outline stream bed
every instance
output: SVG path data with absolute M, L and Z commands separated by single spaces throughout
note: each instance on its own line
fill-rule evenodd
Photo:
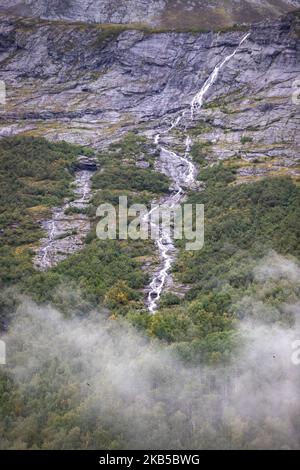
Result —
M 75 178 L 75 186 L 74 193 L 76 198 L 72 201 L 67 201 L 60 207 L 52 208 L 52 218 L 41 222 L 42 228 L 46 231 L 46 236 L 40 240 L 40 244 L 36 251 L 33 262 L 35 267 L 39 270 L 44 271 L 55 266 L 69 255 L 74 253 L 83 247 L 85 239 L 90 230 L 90 222 L 89 217 L 84 213 L 90 201 L 91 195 L 91 178 L 94 172 L 86 170 L 77 170 Z M 65 214 L 68 208 L 75 208 L 76 212 Z
M 154 138 L 154 142 L 160 152 L 160 157 L 157 165 L 157 169 L 169 177 L 173 183 L 170 189 L 170 194 L 159 201 L 158 205 L 165 204 L 171 209 L 184 201 L 187 189 L 193 189 L 196 185 L 197 170 L 190 157 L 190 152 L 192 144 L 192 140 L 188 133 L 187 126 L 188 120 L 193 121 L 202 107 L 204 102 L 204 98 L 208 91 L 217 79 L 220 71 L 236 54 L 239 48 L 246 40 L 251 33 L 247 33 L 240 41 L 238 45 L 233 52 L 226 56 L 214 69 L 190 103 L 190 109 L 185 109 L 173 120 L 171 124 L 162 134 L 166 136 L 175 128 L 182 127 L 185 140 L 185 149 L 184 156 L 179 155 L 160 144 L 161 140 L 161 134 L 156 134 Z M 148 292 L 146 302 L 147 307 L 150 313 L 154 314 L 157 309 L 161 295 L 166 289 L 172 287 L 173 283 L 171 271 L 172 266 L 176 258 L 176 250 L 172 239 L 168 232 L 163 227 L 159 226 L 159 236 L 155 243 L 158 249 L 160 261 L 158 269 L 153 274 L 152 279 L 148 287 Z

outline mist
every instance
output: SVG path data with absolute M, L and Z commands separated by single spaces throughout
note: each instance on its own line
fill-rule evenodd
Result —
M 16 312 L 8 333 L 2 338 L 7 344 L 7 370 L 17 388 L 16 394 L 19 405 L 16 421 L 6 437 L 7 423 L 0 423 L 1 448 L 36 448 L 35 433 L 40 431 L 38 448 L 97 448 L 104 447 L 127 449 L 255 449 L 294 449 L 300 447 L 300 366 L 292 362 L 293 343 L 300 338 L 299 325 L 299 298 L 292 303 L 270 308 L 258 297 L 248 296 L 240 299 L 240 308 L 243 312 L 243 319 L 239 322 L 236 333 L 240 341 L 240 348 L 229 364 L 222 366 L 191 366 L 183 363 L 169 346 L 146 337 L 124 321 L 110 319 L 103 312 L 93 311 L 88 316 L 67 318 L 51 306 L 39 306 L 28 299 L 23 299 Z M 254 269 L 255 280 L 263 292 L 276 280 L 299 286 L 299 267 L 296 262 L 272 253 Z M 288 324 L 279 321 L 284 310 L 293 321 Z M 57 432 L 58 421 L 64 430 Z M 262 311 L 267 321 L 262 321 Z

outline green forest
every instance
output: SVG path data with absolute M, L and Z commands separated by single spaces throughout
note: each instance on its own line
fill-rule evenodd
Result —
M 163 294 L 158 312 L 151 316 L 144 306 L 144 290 L 149 282 L 149 272 L 143 268 L 146 262 L 157 265 L 153 241 L 113 240 L 99 241 L 96 236 L 96 208 L 103 202 L 117 203 L 119 195 L 126 195 L 130 204 L 135 202 L 148 204 L 167 192 L 170 184 L 168 178 L 154 170 L 155 150 L 144 137 L 129 133 L 102 153 L 63 142 L 52 143 L 43 138 L 13 137 L 0 139 L 0 174 L 1 186 L 0 241 L 1 270 L 0 327 L 5 336 L 12 325 L 11 348 L 12 365 L 0 368 L 0 449 L 35 449 L 228 448 L 286 447 L 296 448 L 299 441 L 299 410 L 294 410 L 294 416 L 283 416 L 279 405 L 277 416 L 270 415 L 270 408 L 261 400 L 259 404 L 263 411 L 257 419 L 233 408 L 234 397 L 242 404 L 241 395 L 223 396 L 218 387 L 218 379 L 227 371 L 232 379 L 232 365 L 242 369 L 241 376 L 246 381 L 246 367 L 260 361 L 257 355 L 247 362 L 236 363 L 247 341 L 239 325 L 245 321 L 260 323 L 263 332 L 281 328 L 292 332 L 296 322 L 295 311 L 287 306 L 297 304 L 300 293 L 299 279 L 282 266 L 282 263 L 299 274 L 300 184 L 289 177 L 264 178 L 249 184 L 236 184 L 237 165 L 234 160 L 207 167 L 200 150 L 195 147 L 193 157 L 200 166 L 198 178 L 204 183 L 204 190 L 189 193 L 187 202 L 205 204 L 205 245 L 201 251 L 189 252 L 184 249 L 184 240 L 176 242 L 179 254 L 172 271 L 176 281 L 187 288 L 184 297 L 171 292 Z M 92 178 L 93 197 L 88 212 L 93 224 L 84 248 L 49 270 L 42 272 L 35 270 L 32 263 L 34 250 L 43 234 L 40 221 L 48 217 L 52 207 L 61 205 L 66 197 L 72 199 L 76 157 L 90 154 L 97 158 L 98 168 Z M 120 368 L 127 360 L 130 365 L 129 378 L 123 378 L 120 394 L 116 394 L 114 386 Z M 74 331 L 87 340 L 90 350 L 82 354 L 71 338 Z M 115 375 L 110 376 L 104 364 L 96 363 L 97 357 L 112 364 Z M 47 356 L 34 339 L 39 336 L 49 349 Z M 146 169 L 135 164 L 139 155 L 147 162 Z M 23 344 L 21 330 L 30 336 L 30 345 Z M 200 384 L 196 376 L 200 369 L 207 380 Z M 265 265 L 274 267 L 272 273 L 262 274 Z M 28 372 L 24 373 L 26 361 L 32 361 Z M 36 365 L 31 356 L 40 357 L 40 363 Z M 99 372 L 105 378 L 97 382 Z M 280 373 L 280 366 L 270 379 Z M 266 374 L 262 367 L 258 374 Z

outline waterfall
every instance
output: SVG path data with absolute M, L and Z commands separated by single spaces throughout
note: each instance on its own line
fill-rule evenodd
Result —
M 183 157 L 178 155 L 164 147 L 160 146 L 160 134 L 155 134 L 154 141 L 155 145 L 159 148 L 162 162 L 162 171 L 173 180 L 175 190 L 166 198 L 162 198 L 156 207 L 152 209 L 147 218 L 160 203 L 166 204 L 171 208 L 181 203 L 185 195 L 184 187 L 191 187 L 195 182 L 197 171 L 189 156 L 192 144 L 192 140 L 186 132 L 185 145 L 185 153 Z M 170 269 L 175 258 L 175 249 L 173 241 L 169 234 L 161 225 L 159 228 L 159 237 L 156 241 L 160 256 L 161 262 L 158 271 L 155 272 L 149 286 L 149 291 L 147 299 L 148 308 L 150 313 L 154 314 L 158 307 L 158 303 L 168 278 L 171 278 Z M 203 104 L 205 95 L 217 79 L 220 71 L 236 54 L 239 48 L 246 40 L 251 33 L 247 33 L 240 41 L 235 50 L 224 59 L 216 66 L 199 91 L 193 98 L 190 104 L 190 116 L 193 121 L 196 112 L 200 110 Z M 167 134 L 181 123 L 186 114 L 186 110 L 184 110 L 174 120 L 163 134 Z M 180 173 L 177 170 L 176 162 L 180 161 L 182 169 Z
M 194 97 L 191 103 L 191 119 L 195 118 L 194 117 L 195 110 L 201 108 L 203 104 L 204 95 L 206 94 L 209 89 L 215 82 L 221 69 L 235 56 L 239 48 L 246 40 L 249 37 L 250 33 L 247 33 L 241 40 L 237 48 L 229 55 L 218 65 L 217 65 L 200 90 Z
M 90 222 L 88 217 L 84 212 L 91 198 L 91 182 L 92 172 L 85 170 L 76 171 L 76 177 L 75 181 L 76 187 L 74 191 L 75 196 L 75 200 L 71 202 L 66 202 L 60 207 L 53 208 L 52 211 L 51 219 L 42 222 L 42 226 L 46 232 L 46 236 L 42 239 L 34 257 L 34 265 L 39 270 L 44 271 L 54 266 L 71 254 L 83 247 L 84 240 L 90 229 Z M 65 212 L 70 208 L 75 208 L 77 212 L 66 215 Z

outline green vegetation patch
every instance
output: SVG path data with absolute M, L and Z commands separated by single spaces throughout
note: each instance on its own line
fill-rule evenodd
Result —
M 209 292 L 213 289 L 219 289 L 221 284 L 228 283 L 234 288 L 245 289 L 251 280 L 252 262 L 245 271 L 249 260 L 259 260 L 261 256 L 270 250 L 274 250 L 283 255 L 291 254 L 300 259 L 299 239 L 300 235 L 300 190 L 289 177 L 267 178 L 249 185 L 230 185 L 235 179 L 235 167 L 221 164 L 201 171 L 201 178 L 206 184 L 206 189 L 201 193 L 190 195 L 189 203 L 202 203 L 205 207 L 205 244 L 203 250 L 190 253 L 182 251 L 178 261 L 182 280 L 194 284 L 194 288 L 189 294 L 191 298 Z
M 146 191 L 156 195 L 167 192 L 170 185 L 170 181 L 166 176 L 155 171 L 154 166 L 154 162 L 157 155 L 155 149 L 147 143 L 146 139 L 133 133 L 128 133 L 120 142 L 111 145 L 107 151 L 99 155 L 99 159 L 101 167 L 101 171 L 96 174 L 93 179 L 93 188 L 112 191 L 117 190 L 124 190 L 142 193 Z M 148 164 L 148 168 L 142 168 L 138 166 L 140 161 Z
M 30 251 L 30 247 L 37 242 L 43 235 L 39 224 L 40 220 L 47 218 L 50 212 L 50 208 L 61 204 L 64 198 L 73 194 L 69 184 L 74 178 L 73 165 L 78 155 L 91 152 L 81 147 L 70 145 L 65 142 L 53 143 L 41 138 L 23 137 L 9 137 L 0 140 L 0 183 L 1 187 L 0 196 L 1 209 L 0 216 L 0 231 L 1 281 L 4 285 L 18 280 L 32 271 Z

